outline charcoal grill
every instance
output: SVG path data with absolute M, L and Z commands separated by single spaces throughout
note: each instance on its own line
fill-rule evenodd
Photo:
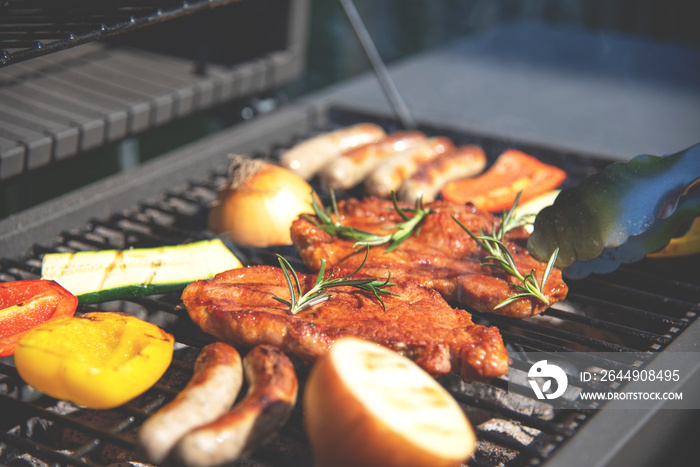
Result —
M 311 134 L 360 121 L 375 121 L 390 131 L 399 128 L 392 120 L 341 109 L 326 109 L 318 114 L 291 108 L 184 148 L 135 170 L 2 222 L 1 281 L 39 277 L 41 256 L 47 252 L 110 248 L 146 247 L 186 242 L 211 237 L 205 222 L 208 207 L 226 176 L 228 153 L 232 151 L 274 159 L 281 149 Z M 669 349 L 692 349 L 699 331 L 695 322 L 700 300 L 700 283 L 684 274 L 659 273 L 658 264 L 629 266 L 611 275 L 570 282 L 571 294 L 564 304 L 557 304 L 541 319 L 519 320 L 475 314 L 475 321 L 499 326 L 510 349 L 549 352 L 576 350 L 603 352 L 641 352 L 651 367 Z M 182 388 L 191 373 L 196 350 L 212 340 L 193 325 L 181 308 L 177 293 L 98 305 L 96 309 L 125 311 L 157 323 L 176 336 L 180 346 L 170 370 L 152 390 L 127 405 L 99 416 L 34 393 L 22 383 L 9 361 L 1 365 L 3 431 L 0 440 L 5 458 L 18 451 L 58 465 L 108 465 L 126 460 L 139 461 L 134 435 L 143 420 Z M 457 377 L 446 377 L 440 381 L 456 396 L 477 428 L 481 448 L 470 465 L 547 465 L 567 450 L 581 433 L 612 416 L 617 424 L 633 431 L 650 417 L 649 412 L 619 416 L 618 410 L 598 410 L 596 405 L 583 409 L 552 408 L 533 399 L 525 389 L 513 391 L 505 380 L 467 384 Z M 302 406 L 298 406 L 279 437 L 253 454 L 254 465 L 309 465 L 311 456 L 302 425 Z M 606 164 L 603 160 L 524 145 L 518 147 L 570 171 L 571 183 Z M 507 142 L 423 125 L 425 133 L 447 135 L 459 144 L 480 143 L 492 160 Z M 231 245 L 247 264 L 274 264 L 273 252 L 268 249 L 249 249 Z M 514 358 L 513 369 L 525 370 L 530 363 Z M 297 267 L 302 268 L 292 251 L 282 250 Z M 612 450 L 612 455 L 628 454 L 629 446 Z M 309 368 L 298 362 L 302 382 Z M 593 309 L 584 315 L 571 310 Z M 668 270 L 680 271 L 677 261 Z M 693 387 L 691 374 L 685 383 Z
M 241 153 L 274 160 L 283 149 L 314 134 L 354 123 L 372 121 L 391 131 L 402 128 L 379 98 L 365 97 L 358 109 L 356 95 L 365 95 L 366 81 L 360 81 L 248 119 L 237 119 L 234 125 L 147 162 L 126 173 L 120 173 L 0 221 L 0 281 L 39 278 L 42 255 L 48 252 L 169 245 L 213 237 L 205 227 L 208 208 L 226 177 L 229 153 Z M 531 363 L 520 355 L 532 351 L 555 353 L 569 351 L 620 353 L 635 352 L 644 368 L 667 368 L 682 365 L 683 378 L 678 387 L 689 398 L 698 397 L 700 385 L 699 363 L 672 361 L 677 352 L 699 352 L 700 326 L 696 321 L 700 300 L 700 273 L 696 257 L 670 261 L 648 261 L 625 267 L 610 275 L 571 282 L 569 298 L 536 319 L 519 320 L 474 313 L 475 322 L 498 325 L 513 356 L 512 372 L 526 372 Z M 669 464 L 684 462 L 683 448 L 694 447 L 686 434 L 697 417 L 695 411 L 674 411 L 659 403 L 649 410 L 618 409 L 613 401 L 604 405 L 557 407 L 535 400 L 528 388 L 502 378 L 486 383 L 464 383 L 458 376 L 448 376 L 439 380 L 458 400 L 476 428 L 480 446 L 470 466 L 574 466 L 655 465 L 662 457 Z M 193 362 L 200 348 L 213 340 L 190 322 L 176 293 L 81 307 L 78 312 L 98 310 L 124 311 L 158 324 L 175 336 L 178 343 L 171 368 L 150 391 L 122 407 L 107 411 L 88 411 L 40 394 L 23 384 L 9 358 L 0 362 L 0 464 L 18 465 L 97 466 L 142 462 L 134 436 L 144 419 L 177 394 L 191 376 Z M 532 138 L 465 130 L 443 114 L 435 103 L 416 108 L 412 93 L 406 93 L 420 128 L 428 134 L 449 136 L 458 144 L 481 144 L 491 161 L 505 148 L 517 148 L 568 171 L 570 185 L 606 166 L 617 154 L 578 150 Z M 294 50 L 294 64 L 276 54 L 264 65 L 246 63 L 226 72 L 213 65 L 213 82 L 205 74 L 191 82 L 170 83 L 164 95 L 185 109 L 198 109 L 236 97 L 241 108 L 256 107 L 251 101 L 267 87 L 255 85 L 262 80 L 274 87 L 278 81 L 266 79 L 271 73 L 298 70 L 299 50 Z M 146 94 L 122 107 L 106 106 L 112 112 L 77 127 L 83 144 L 95 135 L 95 146 L 146 130 L 178 115 L 160 101 Z M 272 466 L 308 466 L 313 462 L 302 422 L 303 407 L 299 404 L 279 436 L 256 451 L 243 465 Z M 57 143 L 68 140 L 65 132 L 53 131 L 48 151 L 42 154 L 40 140 L 26 139 L 20 158 L 14 146 L 0 146 L 0 178 L 10 178 L 83 151 L 77 147 L 57 156 Z M 291 249 L 257 249 L 228 244 L 246 264 L 273 264 L 275 252 L 283 254 L 299 269 L 304 269 Z M 42 54 L 35 49 L 4 57 L 9 64 Z M 302 386 L 309 366 L 295 361 Z M 201 104 L 187 107 L 182 97 L 194 95 Z M 632 368 L 612 358 L 602 363 L 617 368 Z M 94 121 L 108 122 L 99 132 L 91 132 Z M 51 47 L 70 47 L 64 37 Z M 409 66 L 403 71 L 417 77 L 416 69 Z M 72 111 L 89 104 L 80 101 Z M 399 74 L 399 87 L 407 84 Z M 569 384 L 581 384 L 572 376 Z M 29 59 L 28 68 L 38 63 Z

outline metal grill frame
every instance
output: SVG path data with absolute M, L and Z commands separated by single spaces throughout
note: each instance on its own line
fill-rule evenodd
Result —
M 114 0 L 97 4 L 91 1 L 73 0 L 63 2 L 58 6 L 49 1 L 39 0 L 10 0 L 0 5 L 0 67 L 93 41 L 187 15 L 207 9 L 225 5 L 239 0 L 158 0 L 145 3 Z
M 148 206 L 147 201 L 165 192 L 171 192 L 226 165 L 229 152 L 266 155 L 273 148 L 310 133 L 331 123 L 343 124 L 343 114 L 324 107 L 294 106 L 255 119 L 173 152 L 132 172 L 115 176 L 79 191 L 0 222 L 0 258 L 16 258 L 33 245 L 50 243 L 59 236 L 71 237 L 73 229 L 95 220 L 98 225 L 108 214 L 116 214 L 136 206 Z M 550 433 L 560 446 L 551 448 L 554 454 L 550 458 L 535 449 L 506 440 L 491 432 L 479 434 L 491 441 L 503 443 L 541 461 L 543 465 L 618 465 L 634 459 L 641 465 L 648 461 L 654 446 L 659 446 L 659 428 L 666 428 L 670 434 L 683 414 L 671 413 L 661 403 L 649 411 L 602 410 L 590 418 L 583 414 L 573 422 L 572 429 L 543 422 L 539 424 L 543 432 Z M 692 396 L 700 385 L 700 362 L 668 362 L 668 354 L 661 352 L 655 355 L 648 368 L 659 369 L 682 366 L 682 373 L 688 375 L 679 389 Z M 697 352 L 700 339 L 700 325 L 696 321 L 672 340 L 660 342 L 668 352 Z M 488 409 L 491 404 L 469 396 L 462 396 L 467 404 Z M 107 436 L 126 443 L 117 431 Z M 520 416 L 517 412 L 505 411 L 516 422 Z M 618 438 L 610 434 L 624 432 L 626 436 Z M 201 345 L 202 341 L 195 335 L 193 343 Z

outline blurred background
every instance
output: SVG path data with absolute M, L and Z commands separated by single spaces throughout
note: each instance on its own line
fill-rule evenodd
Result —
M 383 59 L 390 65 L 419 53 L 434 49 L 457 39 L 481 33 L 504 23 L 523 20 L 577 30 L 619 35 L 637 40 L 696 50 L 700 47 L 700 30 L 697 26 L 696 2 L 672 0 L 355 0 L 355 4 Z M 168 151 L 208 135 L 220 129 L 337 83 L 368 72 L 369 64 L 337 1 L 310 0 L 305 70 L 301 78 L 268 95 L 254 96 L 254 100 L 230 102 L 121 141 L 0 182 L 0 219 L 120 171 L 129 170 Z M 197 55 L 199 64 L 205 69 L 208 62 L 226 61 L 231 48 L 238 49 L 238 58 L 255 53 L 255 45 L 245 41 L 246 28 L 265 27 L 257 24 L 233 25 L 218 10 L 109 39 L 114 44 L 140 43 L 143 34 L 152 35 L 151 46 L 155 51 L 162 47 L 183 51 L 187 47 L 197 47 L 187 53 Z M 284 14 L 275 9 L 278 5 L 273 1 L 263 2 L 271 17 Z M 192 36 L 201 37 L 197 45 L 192 45 Z M 268 35 L 274 42 L 276 32 L 272 29 Z
M 615 33 L 652 41 L 673 43 L 694 48 L 700 47 L 700 30 L 697 26 L 696 4 L 676 0 L 450 0 L 354 0 L 355 4 L 377 46 L 384 60 L 392 62 L 424 50 L 436 47 L 458 38 L 479 33 L 505 23 L 522 20 L 545 23 L 573 29 Z M 312 1 L 308 48 L 307 72 L 303 79 L 288 89 L 294 94 L 306 92 L 366 71 L 368 66 L 363 54 L 337 1 Z

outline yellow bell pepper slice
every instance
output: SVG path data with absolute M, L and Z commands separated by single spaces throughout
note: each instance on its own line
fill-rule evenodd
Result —
M 671 239 L 668 245 L 658 252 L 647 255 L 648 257 L 655 258 L 665 258 L 687 256 L 700 253 L 700 217 L 697 217 L 693 223 L 689 231 L 683 236 Z
M 92 312 L 80 316 L 63 318 L 37 326 L 26 334 L 18 343 L 14 356 L 16 369 L 27 384 L 52 397 L 71 401 L 86 408 L 105 409 L 119 406 L 142 394 L 156 383 L 167 369 L 172 359 L 174 343 L 174 337 L 155 325 L 124 313 L 110 312 Z

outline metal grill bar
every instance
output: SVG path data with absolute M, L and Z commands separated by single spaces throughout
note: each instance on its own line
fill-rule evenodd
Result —
M 650 265 L 639 265 L 635 268 L 624 267 L 614 273 L 611 277 L 611 283 L 620 290 L 627 290 L 631 300 L 644 304 L 660 304 L 670 302 L 669 310 L 676 310 L 681 313 L 687 310 L 687 304 L 695 305 L 695 312 L 700 301 L 700 270 L 696 266 L 698 261 L 693 257 L 684 259 L 680 258 L 675 261 L 676 264 L 664 267 L 657 263 Z M 589 286 L 605 284 L 606 280 L 595 277 L 581 285 Z M 683 279 L 678 278 L 682 271 Z
M 604 299 L 598 298 L 590 293 L 584 294 L 577 292 L 571 292 L 568 297 L 584 304 L 591 305 L 607 310 L 619 316 L 621 320 L 629 320 L 634 322 L 638 327 L 640 320 L 650 322 L 659 325 L 677 326 L 682 328 L 688 325 L 687 317 L 682 317 L 697 307 L 690 303 L 685 303 L 681 307 L 681 302 L 677 302 L 672 298 L 668 298 L 664 304 L 655 308 L 657 310 L 663 310 L 662 313 L 646 310 L 613 302 L 608 299 Z M 669 317 L 669 314 L 674 314 L 680 317 Z
M 531 331 L 540 335 L 543 340 L 549 338 L 555 341 L 560 341 L 585 345 L 595 350 L 609 352 L 633 352 L 646 349 L 637 349 L 596 338 L 586 336 L 581 334 L 559 329 L 545 327 L 541 325 L 527 321 L 515 324 L 510 319 L 498 317 L 495 318 L 489 317 L 489 321 L 498 326 L 502 332 L 508 332 L 505 330 L 514 327 L 526 331 Z M 542 350 L 557 351 L 566 351 L 567 347 L 553 344 L 550 348 Z
M 105 440 L 111 443 L 115 443 L 130 449 L 136 449 L 136 444 L 134 440 L 123 436 L 118 433 L 134 423 L 134 417 L 128 416 L 110 430 L 106 430 L 83 421 L 72 418 L 70 415 L 62 415 L 35 405 L 13 399 L 1 394 L 0 395 L 0 406 L 4 405 L 6 409 L 3 413 L 11 413 L 20 414 L 27 418 L 31 418 L 35 417 L 55 423 L 59 423 L 66 428 L 77 430 L 83 433 L 87 433 L 95 436 L 94 441 L 85 442 L 82 447 L 74 450 L 71 455 L 79 458 L 90 452 L 93 448 L 100 444 Z
M 668 339 L 654 333 L 644 331 L 610 322 L 604 320 L 561 310 L 552 307 L 547 314 L 550 316 L 557 317 L 575 322 L 592 326 L 601 329 L 613 331 L 621 334 L 640 337 L 659 343 L 665 343 Z M 656 315 L 650 316 L 646 313 L 644 318 L 654 319 L 658 320 L 660 324 L 677 327 L 683 329 L 690 323 L 683 321 L 671 319 Z

